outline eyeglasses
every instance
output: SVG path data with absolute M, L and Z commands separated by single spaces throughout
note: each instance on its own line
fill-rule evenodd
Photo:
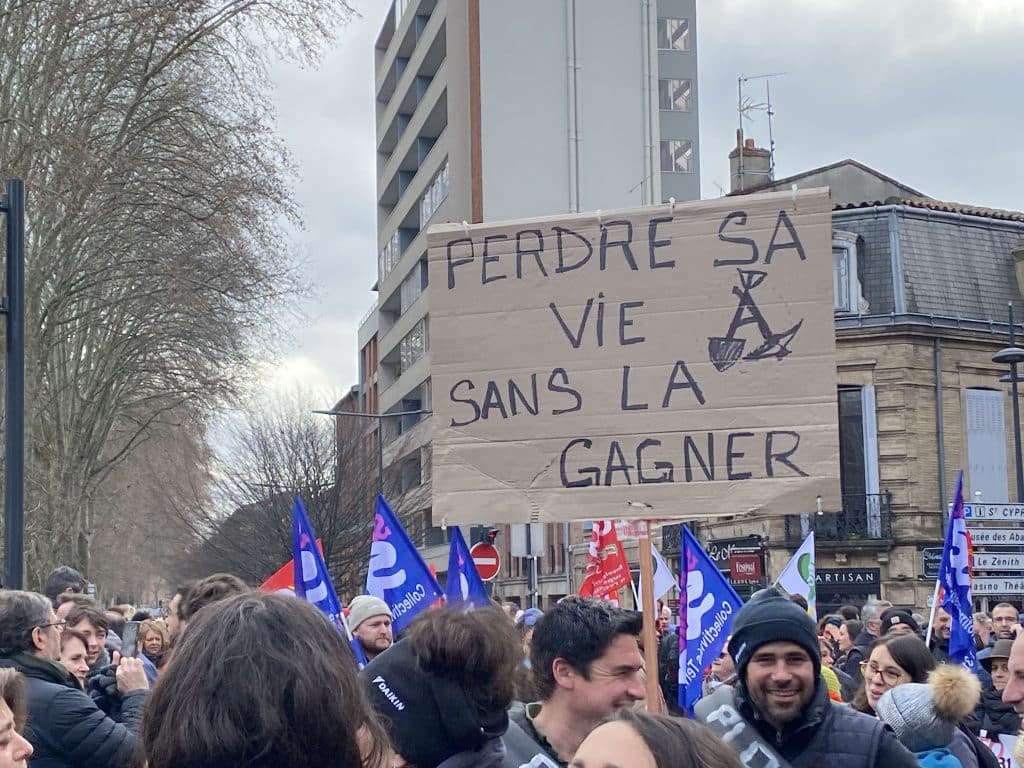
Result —
M 66 627 L 67 623 L 66 621 L 59 621 L 57 622 L 49 623 L 38 625 L 37 624 L 38 628 L 43 628 L 56 627 L 59 632 L 63 632 Z
M 882 668 L 873 662 L 860 662 L 859 668 L 863 677 L 868 680 L 880 674 L 884 683 L 890 686 L 894 686 L 898 684 L 903 674 L 902 670 L 897 670 L 890 668 Z

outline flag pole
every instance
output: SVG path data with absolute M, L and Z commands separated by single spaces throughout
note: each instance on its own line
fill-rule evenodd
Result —
M 643 534 L 638 540 L 639 547 L 640 587 L 642 602 L 644 659 L 646 696 L 646 710 L 652 713 L 665 714 L 665 707 L 658 679 L 657 640 L 654 610 L 655 612 L 653 561 L 650 534 L 650 521 L 646 519 L 643 523 Z
M 935 588 L 933 594 L 932 604 L 926 633 L 925 642 L 926 646 L 930 646 L 930 642 L 932 635 L 935 617 L 937 608 L 940 589 L 940 580 L 936 578 Z

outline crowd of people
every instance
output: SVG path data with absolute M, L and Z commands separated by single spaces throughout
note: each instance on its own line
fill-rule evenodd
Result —
M 347 607 L 347 626 L 369 662 L 359 670 L 348 638 L 312 605 L 290 596 L 258 592 L 230 574 L 216 574 L 177 589 L 164 615 L 149 615 L 121 605 L 105 609 L 84 593 L 82 576 L 65 567 L 52 574 L 43 593 L 0 590 L 0 767 L 288 768 L 559 768 L 725 768 L 841 764 L 846 768 L 996 768 L 996 758 L 984 741 L 1018 733 L 1024 706 L 1024 639 L 1014 606 L 1003 604 L 974 618 L 981 669 L 977 675 L 948 662 L 949 617 L 939 611 L 930 648 L 921 636 L 924 618 L 877 600 L 825 616 L 816 625 L 802 604 L 772 589 L 756 593 L 735 616 L 727 645 L 706 670 L 702 696 L 691 714 L 678 711 L 678 636 L 669 611 L 659 614 L 659 670 L 644 669 L 640 615 L 594 599 L 568 597 L 546 611 L 497 606 L 471 611 L 441 608 L 424 611 L 395 639 L 389 606 L 375 596 L 358 596 Z M 647 712 L 647 674 L 657 674 L 668 714 Z

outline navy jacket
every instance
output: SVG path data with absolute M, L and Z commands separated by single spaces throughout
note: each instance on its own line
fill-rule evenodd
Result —
M 35 749 L 31 764 L 32 768 L 119 768 L 131 765 L 137 749 L 137 732 L 142 719 L 144 705 L 148 691 L 137 691 L 124 695 L 122 705 L 122 723 L 115 722 L 105 715 L 78 685 L 76 680 L 57 664 L 24 654 L 0 658 L 0 666 L 15 668 L 25 676 L 28 695 L 28 722 L 25 735 Z

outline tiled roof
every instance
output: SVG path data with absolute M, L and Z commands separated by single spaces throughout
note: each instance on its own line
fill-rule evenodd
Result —
M 910 195 L 924 197 L 925 195 L 917 190 L 881 172 L 851 158 L 847 158 L 827 165 L 814 168 L 797 174 L 763 183 L 742 191 L 730 192 L 730 195 L 750 194 L 769 189 L 786 187 L 791 184 L 813 175 L 818 175 L 845 166 L 853 167 L 884 181 L 903 189 Z
M 864 217 L 855 215 L 833 221 L 834 228 L 858 234 L 862 239 L 859 255 L 858 271 L 871 315 L 906 312 L 987 322 L 1005 322 L 1007 301 L 1020 302 L 1021 296 L 1015 277 L 1012 251 L 1024 241 L 1024 232 L 1005 225 L 1005 221 L 1024 222 L 1024 214 L 927 200 L 920 201 L 890 200 L 837 206 L 839 210 L 864 211 Z M 911 213 L 911 209 L 932 210 L 988 219 L 987 223 L 976 219 L 959 221 L 944 216 L 930 219 Z M 869 209 L 875 205 L 884 206 L 903 205 L 904 209 L 893 216 L 872 216 Z M 902 308 L 897 304 L 894 288 L 901 292 Z
M 916 199 L 890 198 L 884 201 L 862 201 L 854 203 L 837 204 L 834 210 L 847 210 L 888 205 L 901 205 L 914 208 L 989 218 L 999 220 L 1024 222 L 1024 212 L 982 207 L 936 200 L 929 198 Z

